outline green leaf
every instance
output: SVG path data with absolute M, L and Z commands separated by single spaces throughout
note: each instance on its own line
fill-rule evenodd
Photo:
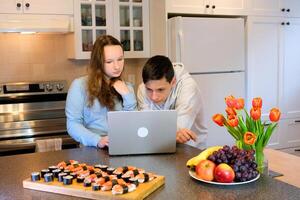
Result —
M 269 125 L 264 135 L 263 142 L 263 147 L 265 147 L 268 143 L 271 136 L 274 130 L 278 124 L 279 123 L 274 123 L 270 125 Z

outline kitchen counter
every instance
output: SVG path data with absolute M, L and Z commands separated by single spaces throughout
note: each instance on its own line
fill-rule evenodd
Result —
M 300 188 L 300 157 L 272 149 L 264 149 L 265 157 L 266 157 L 268 161 L 269 169 L 275 171 L 275 172 L 279 172 L 283 174 L 283 176 L 277 177 L 275 178 L 277 179 L 295 186 L 299 188 Z
M 117 166 L 132 165 L 143 168 L 147 171 L 151 171 L 165 176 L 165 185 L 161 187 L 149 196 L 147 199 L 206 199 L 210 200 L 215 199 L 229 200 L 240 199 L 270 199 L 274 200 L 279 199 L 299 199 L 300 195 L 300 189 L 296 187 L 264 175 L 260 177 L 257 181 L 248 184 L 233 186 L 225 186 L 213 185 L 200 182 L 191 178 L 185 165 L 187 160 L 199 153 L 199 149 L 194 148 L 186 145 L 178 145 L 176 154 L 143 155 L 137 156 L 119 156 L 109 157 L 106 151 L 88 147 L 75 149 L 71 149 L 54 152 L 38 153 L 0 157 L 0 200 L 12 199 L 34 200 L 45 199 L 59 199 L 64 200 L 79 199 L 81 198 L 75 197 L 38 191 L 23 189 L 22 184 L 23 180 L 30 177 L 31 172 L 40 170 L 63 160 L 72 159 L 92 164 L 101 163 L 116 167 Z M 269 164 L 271 167 L 271 160 L 270 158 Z M 289 163 L 292 165 L 295 163 Z

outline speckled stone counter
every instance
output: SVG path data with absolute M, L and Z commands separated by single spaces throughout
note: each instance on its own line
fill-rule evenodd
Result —
M 166 177 L 165 185 L 160 188 L 150 195 L 147 199 L 171 200 L 178 199 L 183 199 L 187 200 L 200 199 L 210 200 L 214 199 L 231 200 L 240 199 L 244 200 L 249 199 L 257 200 L 264 199 L 280 200 L 295 199 L 300 199 L 300 189 L 269 177 L 263 176 L 256 181 L 248 184 L 233 186 L 220 186 L 203 183 L 193 179 L 189 175 L 185 163 L 189 158 L 198 154 L 199 150 L 186 145 L 178 145 L 176 154 L 145 155 L 135 156 L 119 156 L 109 157 L 106 151 L 89 148 L 84 148 L 64 150 L 55 152 L 39 153 L 28 154 L 12 156 L 0 157 L 0 200 L 10 199 L 19 200 L 44 200 L 57 199 L 64 200 L 79 199 L 81 198 L 69 196 L 31 190 L 27 189 L 23 189 L 22 184 L 23 180 L 30 177 L 31 172 L 40 170 L 63 160 L 72 159 L 92 164 L 101 163 L 113 166 L 117 166 L 132 165 L 143 168 L 147 171 L 152 171 Z

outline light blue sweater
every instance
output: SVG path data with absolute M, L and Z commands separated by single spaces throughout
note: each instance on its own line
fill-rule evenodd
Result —
M 95 100 L 93 106 L 89 107 L 87 106 L 88 102 L 87 89 L 87 76 L 83 76 L 73 81 L 69 89 L 66 102 L 66 106 L 65 110 L 67 119 L 67 130 L 70 136 L 78 142 L 86 146 L 96 146 L 101 137 L 107 135 L 108 128 L 107 119 L 107 115 L 108 109 L 100 104 L 99 100 Z M 120 101 L 116 101 L 115 110 L 122 110 L 126 111 L 135 110 L 137 105 L 135 95 L 132 86 L 126 83 L 130 91 L 131 92 L 121 97 L 123 98 L 123 106 Z

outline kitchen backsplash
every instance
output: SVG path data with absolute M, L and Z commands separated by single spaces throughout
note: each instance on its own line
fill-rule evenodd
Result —
M 37 34 L 27 35 L 15 33 L 0 33 L 0 82 L 40 81 L 47 80 L 67 80 L 69 85 L 73 79 L 82 75 L 86 74 L 86 67 L 90 62 L 86 60 L 69 60 L 67 57 L 66 35 L 60 34 Z M 124 76 L 126 80 L 134 80 L 136 88 L 141 81 L 141 69 L 146 60 L 147 59 L 125 59 L 125 67 Z

